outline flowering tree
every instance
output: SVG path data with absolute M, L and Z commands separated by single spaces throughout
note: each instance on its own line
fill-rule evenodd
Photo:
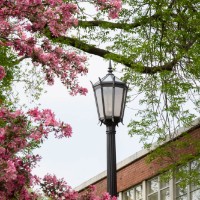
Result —
M 32 174 L 32 170 L 40 159 L 40 156 L 32 154 L 32 150 L 40 145 L 43 140 L 48 138 L 49 133 L 53 132 L 56 138 L 70 137 L 72 132 L 70 125 L 64 123 L 56 120 L 54 114 L 48 109 L 40 111 L 36 108 L 24 113 L 20 110 L 12 111 L 2 107 L 0 110 L 0 165 L 0 200 L 15 199 L 25 200 L 34 199 L 38 199 L 40 195 L 32 191 L 30 193 L 30 188 L 36 185 L 40 186 L 46 196 L 58 200 L 69 199 L 74 200 L 83 197 L 78 197 L 78 193 L 72 190 L 63 179 L 57 179 L 55 175 L 48 174 L 42 179 Z M 94 199 L 98 198 L 94 194 L 94 187 L 93 190 L 90 190 L 84 199 Z M 112 198 L 107 194 L 103 194 L 102 200 Z
M 199 0 L 162 1 L 158 0 L 100 0 L 88 1 L 66 0 L 0 0 L 0 101 L 1 109 L 7 109 L 8 117 L 0 124 L 2 137 L 2 148 L 7 149 L 8 142 L 3 143 L 5 135 L 10 133 L 6 127 L 19 122 L 11 117 L 15 111 L 4 106 L 9 106 L 10 102 L 6 100 L 5 92 L 11 88 L 12 81 L 20 72 L 18 65 L 22 60 L 31 60 L 34 69 L 40 69 L 43 79 L 50 85 L 54 84 L 56 76 L 65 85 L 71 95 L 81 94 L 86 95 L 87 89 L 79 85 L 78 80 L 79 75 L 84 75 L 89 71 L 85 65 L 86 59 L 80 51 L 99 56 L 106 59 L 110 59 L 125 66 L 124 77 L 137 92 L 136 96 L 142 94 L 140 101 L 145 110 L 139 110 L 138 115 L 142 118 L 138 121 L 134 120 L 129 124 L 131 134 L 138 134 L 144 142 L 149 141 L 149 137 L 158 138 L 158 142 L 163 142 L 169 133 L 172 140 L 175 136 L 172 132 L 182 125 L 188 125 L 196 116 L 184 106 L 188 99 L 192 100 L 197 111 L 199 112 L 199 93 L 200 89 L 199 84 L 200 71 L 199 64 L 199 41 L 200 23 Z M 9 156 L 5 156 L 1 174 L 8 172 L 14 174 L 14 168 L 19 169 L 13 159 L 21 156 L 21 150 L 34 148 L 50 131 L 54 131 L 57 137 L 69 136 L 69 128 L 62 123 L 54 121 L 52 111 L 40 111 L 36 109 L 19 116 L 15 114 L 17 118 L 21 116 L 31 117 L 33 124 L 44 123 L 31 128 L 29 122 L 18 121 L 29 124 L 29 128 L 36 131 L 28 132 L 26 140 L 32 145 L 22 147 L 19 154 L 13 150 L 13 158 L 9 162 Z M 3 196 L 12 195 L 17 191 L 16 195 L 20 195 L 21 190 L 25 197 L 28 193 L 26 189 L 8 189 L 6 180 L 2 179 L 2 192 L 6 188 Z M 87 13 L 85 8 L 89 5 L 96 9 L 94 14 Z M 31 185 L 31 181 L 26 182 L 27 187 Z M 27 175 L 27 180 L 31 180 L 31 175 Z M 15 129 L 9 131 L 16 133 Z M 27 162 L 28 158 L 23 158 Z M 105 46 L 98 45 L 99 43 Z
M 10 1 L 4 0 L 0 0 L 0 49 L 2 53 L 0 57 L 0 83 L 1 87 L 0 110 L 0 200 L 14 199 L 27 200 L 40 198 L 40 195 L 30 189 L 35 185 L 39 185 L 46 196 L 55 199 L 75 199 L 79 198 L 77 193 L 70 188 L 63 179 L 59 180 L 54 176 L 48 174 L 42 179 L 39 178 L 32 174 L 32 170 L 40 159 L 40 155 L 33 155 L 32 150 L 39 147 L 44 140 L 47 139 L 49 134 L 53 133 L 57 139 L 71 136 L 72 132 L 71 126 L 55 119 L 54 113 L 50 109 L 45 109 L 41 111 L 37 108 L 26 111 L 17 110 L 8 104 L 2 95 L 5 88 L 11 85 L 15 75 L 15 66 L 25 59 L 31 59 L 34 68 L 40 67 L 44 75 L 45 81 L 50 85 L 54 84 L 55 77 L 58 77 L 62 83 L 66 86 L 71 95 L 81 94 L 86 95 L 88 89 L 81 87 L 78 83 L 78 75 L 85 75 L 88 71 L 85 65 L 86 57 L 78 54 L 74 51 L 65 48 L 61 45 L 57 45 L 44 36 L 49 34 L 55 38 L 66 35 L 71 28 L 77 26 L 78 22 L 77 16 L 79 12 L 78 6 L 74 3 L 67 2 L 60 0 L 14 0 Z M 94 2 L 98 10 L 107 11 L 110 18 L 116 18 L 120 10 L 121 6 L 120 0 L 98 0 Z M 91 194 L 87 199 L 97 199 L 91 190 Z M 102 199 L 111 199 L 109 195 L 104 195 Z
M 65 35 L 73 27 L 77 26 L 78 20 L 76 17 L 79 11 L 77 6 L 73 3 L 66 3 L 61 0 L 13 0 L 15 1 L 0 0 L 0 21 L 1 25 L 0 30 L 0 46 L 8 46 L 19 55 L 19 62 L 24 59 L 31 58 L 33 64 L 36 68 L 40 64 L 45 75 L 45 78 L 49 85 L 53 85 L 55 76 L 57 76 L 61 81 L 70 91 L 70 95 L 75 95 L 78 93 L 85 95 L 87 93 L 87 89 L 78 85 L 77 76 L 86 74 L 88 70 L 84 65 L 86 58 L 77 54 L 75 51 L 70 51 L 56 45 L 52 45 L 52 43 L 44 34 L 49 34 L 56 38 Z M 98 9 L 103 10 L 108 9 L 110 17 L 115 18 L 120 10 L 120 0 L 111 1 L 105 0 L 99 0 L 95 2 Z M 0 76 L 1 80 L 5 73 L 1 66 Z
M 31 174 L 32 169 L 40 159 L 39 155 L 33 155 L 32 150 L 37 147 L 39 147 L 40 144 L 46 137 L 47 139 L 50 132 L 54 132 L 56 138 L 70 137 L 72 132 L 70 125 L 64 123 L 56 120 L 54 114 L 48 109 L 40 111 L 36 108 L 28 111 L 27 113 L 23 113 L 21 110 L 11 111 L 4 107 L 1 107 L 0 112 L 0 156 L 0 181 L 1 185 L 0 190 L 0 197 L 3 199 L 10 199 L 14 198 L 25 199 L 35 198 L 35 193 L 30 193 L 29 195 L 28 189 L 35 184 L 40 182 L 39 178 Z

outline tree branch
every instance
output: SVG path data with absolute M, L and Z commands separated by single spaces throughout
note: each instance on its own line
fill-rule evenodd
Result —
M 17 65 L 22 61 L 27 58 L 29 57 L 24 56 L 20 58 L 19 59 L 12 62 L 13 65 Z
M 171 71 L 176 64 L 177 64 L 180 59 L 180 57 L 175 57 L 172 61 L 165 64 L 161 66 L 149 67 L 145 66 L 141 66 L 141 64 L 139 63 L 134 62 L 131 57 L 128 58 L 119 54 L 114 53 L 106 50 L 104 49 L 98 48 L 93 45 L 87 43 L 80 40 L 76 38 L 64 37 L 65 36 L 59 37 L 57 38 L 49 34 L 46 34 L 47 37 L 54 42 L 69 45 L 76 48 L 81 50 L 87 53 L 102 57 L 103 58 L 107 59 L 111 59 L 116 62 L 124 65 L 129 68 L 139 72 L 139 73 L 150 74 L 154 74 L 158 72 L 160 72 L 164 70 Z
M 142 25 L 144 25 L 155 19 L 157 19 L 162 15 L 158 14 L 155 14 L 150 17 L 144 16 L 140 19 L 136 20 L 134 23 L 127 24 L 129 23 L 117 23 L 105 21 L 100 20 L 98 21 L 81 21 L 80 19 L 78 26 L 81 27 L 85 28 L 88 27 L 99 27 L 103 28 L 118 29 L 130 30 L 134 28 L 136 28 Z

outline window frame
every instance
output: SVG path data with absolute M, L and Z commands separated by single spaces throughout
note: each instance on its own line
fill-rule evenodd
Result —
M 142 183 L 135 185 L 135 186 L 128 189 L 122 192 L 122 198 L 123 200 L 126 198 L 124 197 L 126 192 L 128 192 L 132 190 L 133 192 L 133 200 L 143 200 L 143 191 L 144 187 L 143 189 L 143 184 Z M 141 198 L 140 199 L 136 199 L 136 188 L 140 186 L 141 188 Z
M 180 184 L 181 180 L 178 180 L 178 181 L 174 178 L 173 178 L 174 180 L 174 184 L 175 182 L 174 186 L 175 196 L 175 200 L 179 200 L 178 198 L 182 197 L 186 195 L 187 200 L 191 200 L 192 196 L 192 193 L 198 190 L 200 191 L 200 186 L 196 188 L 192 189 L 192 185 L 190 184 L 186 186 L 186 190 L 187 192 L 185 194 L 177 196 L 177 186 L 179 182 Z M 192 167 L 192 163 L 197 161 L 197 163 L 198 161 L 200 166 L 200 160 L 194 160 L 189 162 L 184 166 L 187 167 L 188 172 L 190 172 Z
M 147 179 L 146 190 L 147 192 L 146 199 L 149 200 L 149 199 L 152 195 L 157 194 L 157 199 L 160 200 L 161 200 L 161 192 L 166 189 L 168 189 L 169 193 L 170 198 L 171 197 L 170 186 L 170 180 L 168 183 L 165 187 L 161 187 L 161 179 L 159 174 L 158 176 L 156 176 L 148 180 Z M 148 183 L 149 184 L 151 180 L 155 179 L 156 178 L 157 178 L 158 190 L 155 192 L 149 193 L 149 187 Z

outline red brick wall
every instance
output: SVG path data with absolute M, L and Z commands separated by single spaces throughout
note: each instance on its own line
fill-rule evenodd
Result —
M 149 179 L 159 173 L 159 169 L 161 169 L 167 162 L 168 164 L 173 161 L 168 160 L 166 163 L 161 164 L 154 162 L 156 163 L 147 164 L 146 159 L 147 156 L 144 156 L 133 162 L 121 169 L 117 171 L 117 191 L 120 192 L 125 190 L 145 180 Z M 174 158 L 176 159 L 178 158 L 180 154 L 185 154 L 194 153 L 195 151 L 193 147 L 192 143 L 190 144 L 191 141 L 199 140 L 200 142 L 200 128 L 197 128 L 193 130 L 188 133 L 193 137 L 190 137 L 194 140 L 188 139 L 188 137 L 181 137 L 177 140 L 187 141 L 188 142 L 188 146 L 183 149 L 179 150 L 176 151 L 178 152 L 173 152 Z M 106 178 L 103 179 L 93 184 L 97 187 L 97 195 L 99 195 L 103 193 L 107 190 L 106 187 Z M 81 193 L 85 191 L 80 191 L 80 193 Z M 169 145 L 172 143 L 171 141 Z M 174 150 L 173 147 L 172 150 Z

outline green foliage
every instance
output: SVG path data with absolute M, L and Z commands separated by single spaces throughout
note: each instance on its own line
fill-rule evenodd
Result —
M 175 178 L 178 183 L 178 186 L 182 189 L 183 189 L 188 185 L 199 186 L 200 184 L 199 179 L 200 181 L 200 170 L 199 149 L 200 143 L 199 139 L 194 138 L 190 133 L 183 133 L 179 138 L 172 141 L 159 146 L 155 146 L 154 148 L 149 155 L 148 155 L 146 160 L 148 164 L 153 165 L 159 166 L 159 172 L 162 176 L 161 177 L 165 182 L 170 180 L 172 177 Z
M 0 46 L 0 64 L 4 67 L 6 72 L 6 76 L 0 82 L 0 104 L 3 104 L 9 106 L 16 106 L 18 102 L 19 98 L 19 94 L 16 90 L 17 87 L 19 87 L 19 83 L 23 86 L 22 89 L 27 96 L 28 97 L 33 101 L 38 100 L 40 96 L 44 89 L 44 80 L 43 73 L 41 73 L 41 69 L 34 66 L 27 61 L 23 61 L 23 59 L 17 57 L 10 48 L 11 47 Z
M 4 102 L 5 103 L 7 95 L 9 92 L 11 90 L 14 77 L 18 70 L 18 68 L 15 64 L 16 57 L 13 54 L 12 55 L 9 47 L 0 46 L 0 65 L 1 65 L 5 68 L 6 72 L 6 77 L 1 81 L 0 82 L 0 104 Z M 6 103 L 10 104 L 10 102 L 8 100 Z
M 123 0 L 123 8 L 121 13 L 119 19 L 112 21 L 107 21 L 104 15 L 100 15 L 91 22 L 91 18 L 88 17 L 84 18 L 85 23 L 79 23 L 79 38 L 84 38 L 84 42 L 88 44 L 96 44 L 99 48 L 103 48 L 111 52 L 101 57 L 113 60 L 126 66 L 123 70 L 124 75 L 123 79 L 130 84 L 131 93 L 129 93 L 129 106 L 134 109 L 136 99 L 138 99 L 139 105 L 139 110 L 133 114 L 133 118 L 129 124 L 129 133 L 131 136 L 138 135 L 146 148 L 151 148 L 154 141 L 159 146 L 168 139 L 173 140 L 176 138 L 178 129 L 182 126 L 186 127 L 191 125 L 191 122 L 199 115 L 200 107 L 200 84 L 199 82 L 200 74 L 200 9 L 199 0 L 180 0 L 176 1 L 160 0 Z M 164 156 L 172 159 L 170 152 L 160 148 L 152 154 L 151 161 Z M 178 164 L 183 164 L 189 160 L 194 159 L 197 155 L 182 155 Z M 189 144 L 177 140 L 176 148 L 183 149 Z M 198 153 L 200 151 L 198 142 L 194 141 L 192 142 Z M 174 165 L 170 165 L 169 169 L 178 166 L 174 159 Z

